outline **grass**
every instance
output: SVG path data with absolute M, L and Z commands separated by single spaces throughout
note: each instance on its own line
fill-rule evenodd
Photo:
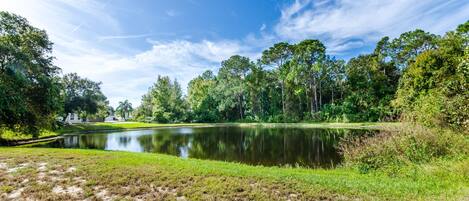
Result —
M 9 141 L 26 140 L 33 139 L 33 135 L 32 134 L 22 133 L 16 132 L 9 129 L 4 128 L 0 128 L 0 141 L 2 140 Z M 40 130 L 38 138 L 44 138 L 51 137 L 59 135 L 59 133 L 54 131 L 46 130 Z
M 113 123 L 103 122 L 97 123 L 90 123 L 76 124 L 68 125 L 57 131 L 60 133 L 83 132 L 95 131 L 110 130 L 115 130 L 136 129 L 149 128 L 168 127 L 172 127 L 195 126 L 206 126 L 210 124 L 194 123 L 184 123 L 168 124 L 154 123 L 132 122 L 117 122 Z
M 0 162 L 12 168 L 26 163 L 28 166 L 11 177 L 5 169 L 0 169 L 0 190 L 14 193 L 17 189 L 22 189 L 23 195 L 38 199 L 48 196 L 53 199 L 70 199 L 69 195 L 77 199 L 98 198 L 105 192 L 106 196 L 118 199 L 138 198 L 145 199 L 168 199 L 172 200 L 183 197 L 192 200 L 290 200 L 351 200 L 355 199 L 374 200 L 452 200 L 467 199 L 469 186 L 469 160 L 452 161 L 440 161 L 412 167 L 412 176 L 390 177 L 378 172 L 370 174 L 359 174 L 355 169 L 339 168 L 330 170 L 314 169 L 250 166 L 241 164 L 193 159 L 182 159 L 177 157 L 159 154 L 118 152 L 87 150 L 35 148 L 0 148 Z M 76 187 L 83 190 L 76 194 L 55 194 L 51 192 L 55 186 Z M 40 172 L 37 165 L 44 162 L 48 164 L 46 174 Z M 76 168 L 76 172 L 65 171 L 71 167 Z
M 386 123 L 371 122 L 355 123 L 187 123 L 167 124 L 153 123 L 131 122 L 123 122 L 121 123 L 99 123 L 77 124 L 69 125 L 58 131 L 58 132 L 62 133 L 79 132 L 84 132 L 106 130 L 119 130 L 132 129 L 147 128 L 170 127 L 198 126 L 231 126 L 250 127 L 254 126 L 267 127 L 284 127 L 307 128 L 336 128 L 359 129 L 380 129 L 384 130 L 395 129 L 399 128 L 403 123 L 386 122 Z

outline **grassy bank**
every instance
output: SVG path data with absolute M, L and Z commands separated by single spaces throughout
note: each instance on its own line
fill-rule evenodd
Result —
M 378 129 L 385 130 L 398 129 L 403 123 L 386 122 L 388 123 L 371 122 L 353 123 L 189 123 L 167 124 L 153 123 L 131 122 L 123 122 L 121 123 L 100 123 L 78 124 L 69 125 L 58 131 L 59 133 L 82 132 L 90 131 L 111 130 L 119 130 L 130 129 L 147 128 L 170 127 L 200 126 L 229 126 L 252 127 L 277 127 L 312 128 L 336 128 L 359 129 Z
M 62 133 L 83 132 L 95 131 L 112 130 L 118 130 L 146 128 L 171 127 L 175 127 L 196 126 L 207 126 L 211 124 L 195 123 L 186 123 L 168 124 L 154 123 L 132 122 L 117 122 L 113 123 L 101 122 L 98 123 L 90 123 L 78 124 L 66 125 L 63 129 L 58 130 L 58 133 Z
M 373 122 L 353 123 L 189 123 L 167 124 L 153 123 L 131 122 L 118 122 L 114 123 L 90 123 L 67 125 L 59 130 L 55 131 L 44 130 L 39 134 L 39 138 L 55 136 L 66 133 L 99 131 L 110 130 L 142 129 L 147 128 L 170 127 L 204 126 L 224 126 L 222 125 L 233 126 L 250 127 L 254 126 L 269 127 L 285 127 L 308 128 L 336 128 L 359 129 L 370 129 L 391 130 L 395 130 L 402 126 L 402 123 L 390 123 L 392 122 L 384 123 Z M 30 134 L 18 133 L 3 128 L 0 133 L 0 139 L 11 141 L 32 139 L 33 135 Z
M 9 141 L 28 140 L 33 139 L 34 136 L 32 134 L 28 133 L 26 133 L 16 132 L 9 129 L 4 128 L 0 128 L 0 141 L 4 140 L 5 141 Z M 45 138 L 57 136 L 60 134 L 59 132 L 47 130 L 41 130 L 38 135 L 37 138 L 42 139 L 40 138 Z
M 258 167 L 232 163 L 179 158 L 160 154 L 113 152 L 89 150 L 75 150 L 35 148 L 0 148 L 0 199 L 26 197 L 37 199 L 81 199 L 90 198 L 105 199 L 109 198 L 118 199 L 132 198 L 153 199 L 226 200 L 240 199 L 245 200 L 308 200 L 321 199 L 344 200 L 360 199 L 371 200 L 377 199 L 404 200 L 454 200 L 467 198 L 469 187 L 469 159 L 456 162 L 436 162 L 412 168 L 412 176 L 398 177 L 390 177 L 378 172 L 371 174 L 360 174 L 355 170 L 343 168 L 329 170 L 292 168 Z

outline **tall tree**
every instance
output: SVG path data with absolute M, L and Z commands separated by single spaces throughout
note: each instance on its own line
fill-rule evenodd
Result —
M 304 83 L 310 96 L 310 112 L 312 116 L 313 114 L 319 110 L 318 99 L 318 88 L 320 76 L 320 72 L 325 58 L 325 53 L 326 47 L 318 40 L 305 40 L 295 45 L 294 54 L 295 68 L 293 72 L 296 76 L 303 80 Z
M 50 126 L 54 120 L 56 112 L 60 109 L 60 87 L 58 75 L 60 69 L 53 65 L 53 57 L 51 56 L 52 46 L 45 31 L 36 28 L 30 25 L 26 19 L 16 15 L 6 12 L 0 11 L 0 125 L 8 126 L 11 128 L 21 127 L 34 134 L 41 128 Z
M 239 119 L 243 119 L 245 110 L 244 105 L 246 92 L 245 79 L 249 72 L 250 72 L 254 65 L 249 58 L 237 55 L 229 57 L 229 59 L 222 62 L 221 67 L 219 71 L 218 78 L 218 89 L 221 93 L 219 109 L 226 112 L 234 108 L 238 108 Z
M 288 73 L 285 69 L 285 65 L 287 61 L 291 59 L 293 52 L 293 47 L 289 44 L 285 42 L 275 44 L 267 50 L 263 51 L 261 60 L 263 64 L 270 65 L 274 65 L 276 74 L 279 78 L 281 90 L 282 104 L 282 112 L 284 116 L 286 113 L 285 82 L 287 77 L 287 73 Z
M 197 121 L 208 122 L 213 122 L 218 120 L 218 113 L 217 106 L 218 104 L 213 95 L 216 82 L 215 77 L 212 71 L 205 71 L 203 74 L 195 78 L 189 82 L 188 89 L 188 101 L 191 109 L 195 116 L 194 117 Z
M 164 123 L 169 122 L 177 122 L 184 121 L 186 118 L 185 113 L 187 106 L 182 96 L 182 91 L 180 86 L 177 81 L 171 82 L 170 78 L 166 76 L 158 76 L 157 81 L 151 89 L 151 93 L 153 109 L 152 108 L 154 120 L 160 122 Z
M 393 62 L 396 64 L 399 69 L 403 70 L 409 65 L 414 62 L 416 57 L 420 54 L 428 50 L 436 48 L 437 44 L 438 36 L 434 35 L 419 29 L 407 32 L 402 34 L 397 38 L 396 38 L 390 43 L 388 48 L 389 52 L 389 56 L 391 57 Z

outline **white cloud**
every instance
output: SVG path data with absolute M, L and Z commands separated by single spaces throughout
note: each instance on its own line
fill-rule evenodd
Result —
M 98 37 L 98 41 L 101 41 L 115 39 L 131 39 L 140 38 L 144 38 L 154 35 L 150 33 L 146 33 L 148 34 L 138 34 L 122 35 L 118 35 L 100 36 Z
M 46 30 L 54 44 L 54 55 L 56 59 L 55 64 L 63 69 L 63 73 L 76 72 L 81 76 L 102 82 L 102 90 L 114 107 L 122 99 L 129 99 L 135 107 L 140 104 L 140 98 L 154 82 L 158 74 L 165 75 L 178 80 L 184 88 L 191 79 L 204 71 L 209 69 L 214 70 L 218 67 L 221 61 L 235 54 L 241 54 L 247 56 L 253 56 L 248 48 L 240 42 L 226 40 L 214 41 L 204 40 L 196 42 L 185 40 L 163 41 L 154 41 L 146 39 L 151 45 L 150 49 L 134 51 L 117 51 L 129 49 L 125 45 L 117 43 L 124 40 L 110 40 L 114 39 L 147 38 L 152 34 L 142 34 L 128 35 L 122 34 L 122 28 L 118 20 L 111 14 L 108 2 L 84 1 L 60 1 L 50 0 L 38 1 L 16 0 L 14 1 L 0 1 L 0 9 L 15 13 L 27 18 L 32 25 Z M 180 14 L 174 11 L 167 11 L 168 15 L 173 16 Z
M 266 29 L 266 24 L 262 24 L 259 30 L 260 31 L 262 32 L 263 31 Z
M 442 34 L 469 19 L 469 5 L 468 1 L 446 0 L 423 1 L 415 0 L 384 0 L 380 1 L 368 0 L 361 1 L 351 0 L 325 1 L 298 0 L 291 5 L 284 7 L 279 21 L 275 28 L 276 34 L 281 38 L 297 41 L 310 37 L 322 39 L 330 49 L 335 53 L 359 47 L 360 43 L 375 42 L 385 35 L 395 37 L 404 32 L 419 28 L 429 31 L 433 33 Z M 363 42 L 356 42 L 358 38 Z M 351 39 L 352 43 L 348 44 Z
M 82 52 L 78 55 L 62 54 L 57 54 L 57 61 L 59 66 L 66 66 L 64 72 L 76 72 L 81 75 L 94 80 L 99 80 L 103 82 L 103 90 L 110 100 L 111 104 L 115 106 L 119 100 L 128 99 L 135 105 L 139 105 L 141 97 L 154 82 L 156 79 L 157 75 L 166 75 L 178 80 L 184 88 L 189 81 L 206 70 L 216 70 L 222 60 L 226 59 L 235 54 L 249 55 L 249 49 L 245 49 L 243 46 L 236 42 L 228 41 L 220 41 L 216 42 L 204 40 L 199 42 L 192 42 L 184 40 L 177 40 L 168 42 L 152 41 L 152 46 L 149 50 L 143 51 L 134 55 L 128 55 L 116 54 L 97 50 L 93 51 Z

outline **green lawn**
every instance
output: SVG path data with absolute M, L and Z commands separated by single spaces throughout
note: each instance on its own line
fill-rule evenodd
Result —
M 146 128 L 169 127 L 194 126 L 235 126 L 248 127 L 252 126 L 271 127 L 279 127 L 322 128 L 338 128 L 359 129 L 363 128 L 370 129 L 397 129 L 403 124 L 401 123 L 388 122 L 384 123 L 373 122 L 355 123 L 187 123 L 167 124 L 153 123 L 131 122 L 118 122 L 114 123 L 97 123 L 77 124 L 69 125 L 58 131 L 60 133 L 80 132 L 89 131 L 112 130 L 133 129 Z
M 451 163 L 445 162 L 429 164 L 412 168 L 408 175 L 394 178 L 376 173 L 372 174 L 359 174 L 355 170 L 340 168 L 331 170 L 251 166 L 233 163 L 191 159 L 183 159 L 172 156 L 159 154 L 118 152 L 86 150 L 33 148 L 0 148 L 0 200 L 10 196 L 18 196 L 36 199 L 48 198 L 53 200 L 74 199 L 120 199 L 137 198 L 152 200 L 156 199 L 221 200 L 316 200 L 351 200 L 355 199 L 374 200 L 452 200 L 467 199 L 469 186 L 469 159 Z
M 31 134 L 25 133 L 21 133 L 15 132 L 11 130 L 5 128 L 1 128 L 0 126 L 0 141 L 3 140 L 11 141 L 24 140 L 28 140 L 33 139 L 33 135 Z M 54 131 L 46 130 L 41 130 L 39 134 L 38 138 L 42 138 L 53 137 L 59 135 L 59 133 Z
M 58 131 L 59 133 L 82 132 L 91 131 L 114 130 L 136 129 L 143 128 L 148 128 L 167 127 L 171 127 L 194 126 L 207 126 L 210 124 L 194 123 L 186 123 L 168 124 L 154 123 L 132 122 L 118 122 L 108 123 L 101 122 L 99 123 L 92 123 L 76 124 L 68 125 Z

